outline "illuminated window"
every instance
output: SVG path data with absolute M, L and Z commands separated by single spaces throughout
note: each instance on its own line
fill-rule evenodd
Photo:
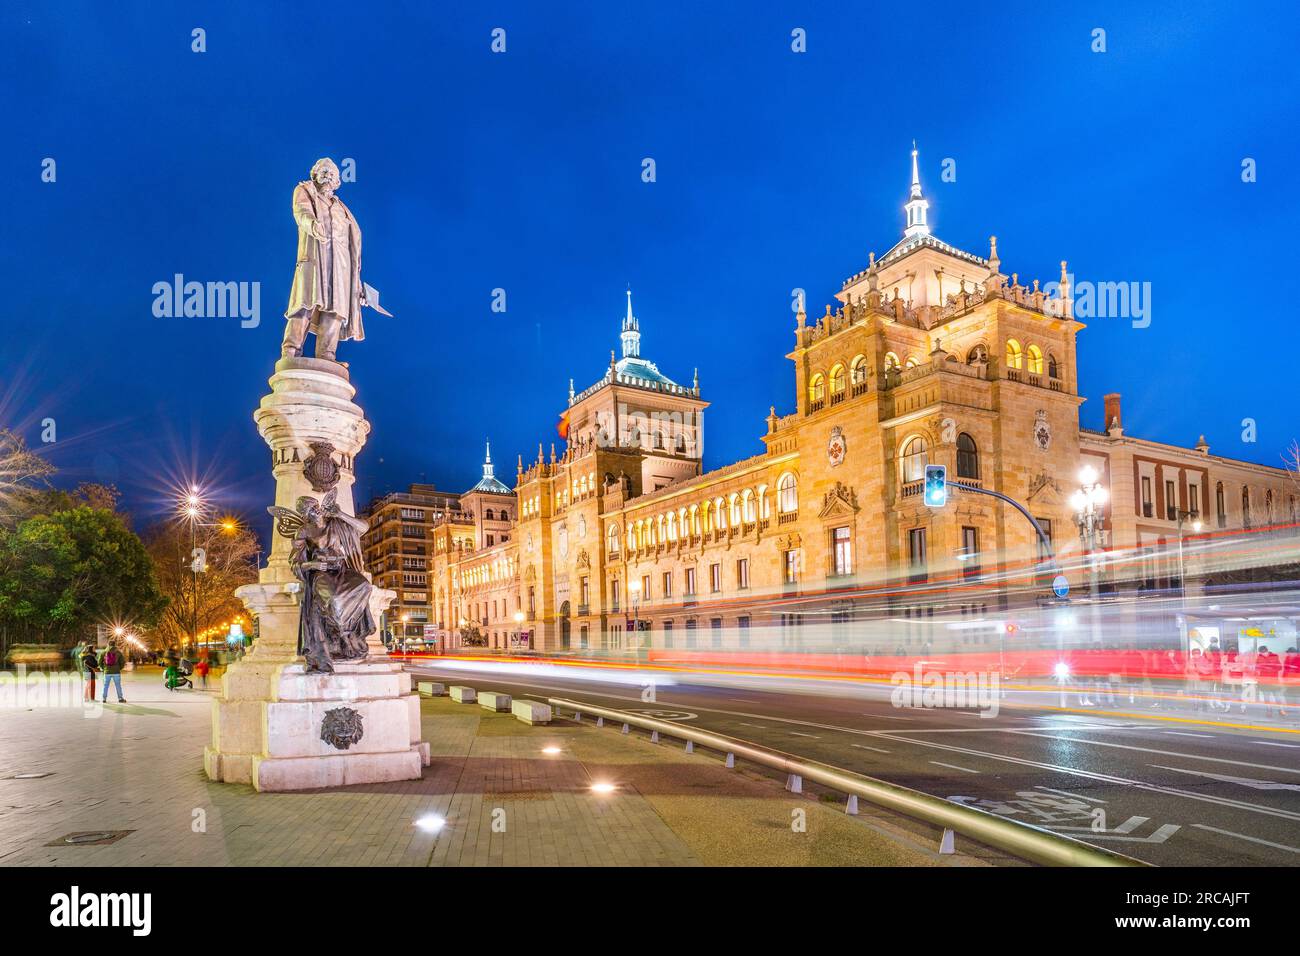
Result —
M 608 531 L 608 552 L 615 555 L 619 550 L 619 530 L 617 526 L 611 525 Z
M 894 352 L 888 352 L 885 356 L 885 366 L 886 370 L 895 370 L 900 368 L 900 364 L 899 357 Z
M 860 355 L 853 359 L 851 366 L 850 379 L 852 384 L 857 385 L 865 383 L 867 376 L 867 365 L 865 356 Z
M 782 514 L 792 513 L 798 510 L 797 481 L 793 473 L 784 473 L 778 481 L 778 512 Z
M 747 488 L 742 495 L 742 509 L 744 522 L 748 523 L 756 520 L 756 516 L 753 492 Z
M 925 468 L 928 463 L 927 446 L 924 438 L 917 436 L 909 440 L 904 447 L 902 458 L 902 480 L 906 482 L 921 481 L 924 477 Z
M 1042 374 L 1043 370 L 1043 354 L 1040 348 L 1036 345 L 1030 345 L 1027 350 L 1027 371 L 1033 374 Z
M 830 389 L 832 395 L 840 394 L 844 391 L 846 383 L 846 368 L 842 365 L 835 365 L 830 372 Z
M 1014 339 L 1008 339 L 1006 347 L 1006 363 L 1008 368 L 1021 369 L 1023 366 L 1023 354 L 1020 343 Z
M 809 399 L 810 403 L 814 403 L 822 401 L 825 396 L 825 378 L 819 373 L 814 375 L 810 382 L 809 389 Z

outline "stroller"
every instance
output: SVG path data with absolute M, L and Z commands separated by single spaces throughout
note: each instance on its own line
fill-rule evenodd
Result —
M 193 672 L 187 661 L 182 660 L 168 665 L 164 673 L 164 681 L 166 687 L 170 692 L 182 687 L 194 688 L 189 676 Z

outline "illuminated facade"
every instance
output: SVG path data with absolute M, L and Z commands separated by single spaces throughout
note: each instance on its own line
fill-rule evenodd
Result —
M 801 307 L 794 335 L 794 411 L 767 417 L 763 453 L 702 474 L 703 409 L 698 377 L 682 386 L 641 355 L 640 326 L 629 302 L 620 332 L 622 351 L 599 382 L 568 397 L 565 449 L 518 465 L 513 494 L 500 487 L 464 496 L 461 514 L 432 529 L 433 617 L 451 648 L 470 625 L 489 648 L 510 649 L 530 634 L 532 649 L 744 648 L 760 625 L 780 629 L 764 646 L 835 645 L 861 607 L 853 591 L 865 584 L 966 582 L 997 562 L 1035 562 L 1041 549 L 1031 524 L 1001 501 L 964 489 L 987 488 L 1021 501 L 1044 529 L 1058 558 L 1081 550 L 1070 500 L 1081 464 L 1092 462 L 1110 489 L 1099 546 L 1111 549 L 1152 547 L 1191 531 L 1191 522 L 1227 529 L 1295 517 L 1296 488 L 1285 471 L 1208 455 L 1208 448 L 1180 449 L 1123 435 L 1117 396 L 1107 396 L 1107 433 L 1080 429 L 1075 320 L 1065 262 L 1059 280 L 1042 287 L 1003 275 L 995 238 L 986 258 L 954 248 L 931 233 L 914 154 L 904 236 L 891 250 L 845 281 L 825 314 L 810 323 Z M 974 620 L 991 613 L 989 593 L 953 586 L 937 613 Z M 932 510 L 921 499 L 925 465 L 946 464 L 952 492 L 946 507 Z M 481 516 L 490 511 L 499 523 L 492 532 Z

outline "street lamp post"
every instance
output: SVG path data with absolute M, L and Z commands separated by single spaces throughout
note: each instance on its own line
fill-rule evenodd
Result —
M 1187 519 L 1191 519 L 1191 528 L 1194 534 L 1199 534 L 1202 529 L 1202 523 L 1199 518 L 1199 512 L 1177 509 L 1178 552 L 1179 579 L 1180 589 L 1180 612 L 1184 639 L 1187 633 L 1187 607 L 1184 560 L 1184 524 Z M 1184 650 L 1190 653 L 1190 646 Z M 1184 643 L 1189 643 L 1185 638 Z
M 1094 646 L 1100 642 L 1099 607 L 1099 575 L 1095 552 L 1097 548 L 1099 534 L 1104 520 L 1104 506 L 1109 496 L 1096 469 L 1086 464 L 1078 473 L 1080 487 L 1070 499 L 1075 512 L 1075 518 L 1088 560 L 1091 604 L 1092 639 Z
M 512 615 L 516 626 L 516 645 L 522 644 L 522 626 L 525 616 L 522 610 L 518 610 Z
M 628 607 L 625 613 L 626 622 L 626 632 L 635 635 L 635 627 L 639 623 L 638 613 L 641 590 L 640 582 L 630 579 L 627 587 L 628 595 Z M 636 638 L 629 638 L 630 642 Z

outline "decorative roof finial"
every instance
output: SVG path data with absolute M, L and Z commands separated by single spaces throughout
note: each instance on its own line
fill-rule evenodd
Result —
M 484 478 L 494 478 L 493 467 L 490 454 L 490 439 L 485 442 L 486 447 L 485 460 L 483 467 L 483 474 Z
M 628 358 L 639 357 L 639 343 L 640 339 L 639 324 L 633 313 L 631 299 L 630 283 L 627 290 L 627 313 L 622 325 L 621 337 L 623 357 Z
M 905 205 L 906 217 L 905 237 L 910 237 L 918 235 L 929 235 L 930 231 L 927 221 L 928 202 L 923 196 L 919 180 L 918 161 L 918 151 L 913 140 L 912 159 L 912 175 L 910 195 L 909 201 Z

